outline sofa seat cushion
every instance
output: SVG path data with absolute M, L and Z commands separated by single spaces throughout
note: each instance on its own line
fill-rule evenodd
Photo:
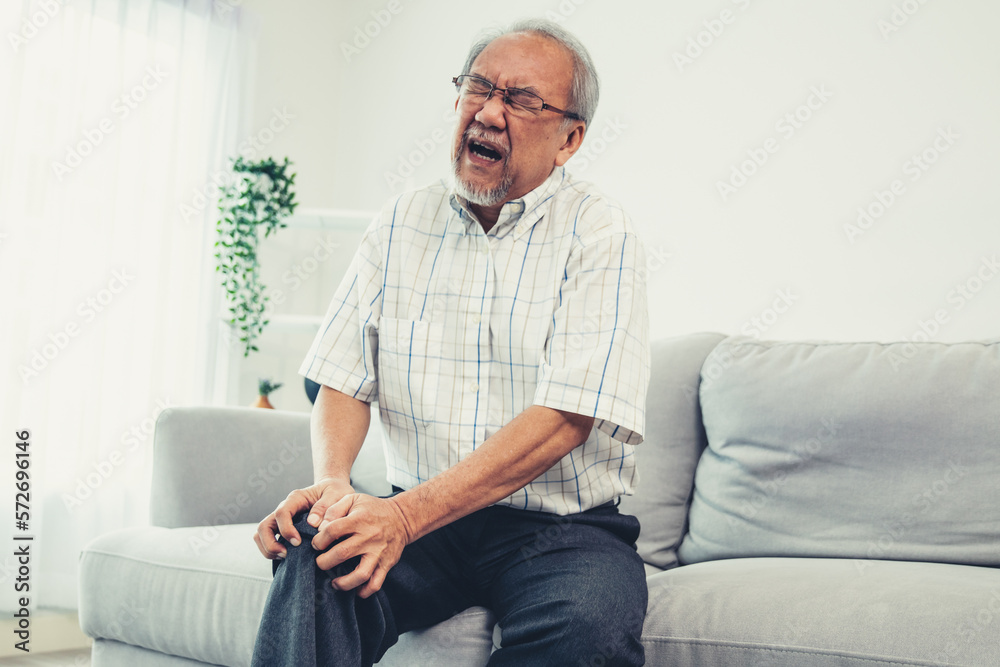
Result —
M 698 464 L 688 530 L 678 554 L 682 563 L 737 557 L 780 556 L 860 558 L 1000 566 L 1000 488 L 996 473 L 1000 465 L 1000 343 L 861 343 L 760 341 L 738 337 L 722 341 L 703 364 L 700 400 L 709 445 Z
M 179 528 L 140 527 L 124 529 L 96 538 L 81 552 L 79 616 L 82 629 L 92 638 L 112 640 L 154 651 L 227 667 L 249 667 L 253 645 L 272 577 L 270 562 L 262 558 L 252 539 L 256 524 L 236 524 L 213 527 Z M 427 663 L 456 656 L 462 664 L 484 663 L 492 647 L 494 619 L 484 608 L 473 608 L 428 630 L 403 636 L 398 644 L 389 650 L 381 664 L 390 666 L 412 664 L 407 657 L 418 656 Z
M 707 562 L 669 570 L 649 578 L 649 608 L 644 629 L 647 665 L 768 665 L 772 667 L 953 664 L 968 665 L 995 665 L 1000 634 L 1000 571 L 992 568 L 929 563 L 835 559 L 746 558 Z
M 91 666 L 96 667 L 217 667 L 208 663 L 175 656 L 108 639 L 96 639 L 93 645 L 91 653 Z

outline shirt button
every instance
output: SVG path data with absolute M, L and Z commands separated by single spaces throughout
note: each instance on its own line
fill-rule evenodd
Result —
M 469 390 L 472 392 L 477 392 L 479 389 L 479 384 L 474 382 L 469 385 Z
M 480 323 L 481 319 L 479 315 L 473 315 L 471 319 L 472 324 L 476 325 Z

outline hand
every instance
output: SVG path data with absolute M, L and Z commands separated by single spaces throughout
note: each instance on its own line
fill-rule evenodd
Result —
M 380 590 L 388 572 L 399 560 L 403 549 L 411 540 L 411 533 L 405 517 L 393 498 L 384 499 L 361 494 L 352 494 L 345 496 L 327 510 L 319 527 L 319 532 L 312 540 L 312 548 L 325 552 L 316 558 L 317 565 L 325 571 L 356 556 L 360 556 L 360 564 L 350 573 L 332 581 L 334 588 L 345 591 L 360 587 L 357 594 L 364 599 Z M 333 544 L 339 538 L 344 538 L 340 543 Z
M 348 481 L 335 478 L 325 478 L 313 485 L 299 490 L 292 491 L 278 506 L 275 510 L 261 521 L 254 536 L 254 540 L 265 559 L 284 558 L 287 550 L 275 539 L 276 531 L 295 546 L 301 544 L 301 536 L 293 526 L 292 517 L 300 511 L 312 508 L 307 520 L 310 525 L 317 526 L 329 507 L 348 494 L 353 494 L 354 490 Z

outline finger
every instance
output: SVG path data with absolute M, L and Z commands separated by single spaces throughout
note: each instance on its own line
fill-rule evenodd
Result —
M 380 566 L 375 569 L 368 581 L 358 592 L 359 597 L 366 599 L 380 590 L 388 573 L 388 569 Z
M 375 557 L 366 554 L 361 560 L 358 566 L 351 572 L 332 581 L 332 585 L 335 589 L 343 591 L 350 591 L 369 582 L 375 569 Z
M 307 523 L 314 527 L 318 527 L 320 524 L 327 510 L 329 505 L 321 499 L 315 503 L 311 509 L 307 518 Z
M 260 537 L 259 533 L 255 532 L 253 535 L 253 539 L 257 547 L 263 556 L 268 559 L 273 559 L 277 557 L 281 557 L 281 554 L 276 554 L 265 548 Z
M 255 542 L 265 558 L 272 559 L 276 557 L 284 557 L 286 549 L 275 540 L 274 534 L 276 523 L 274 519 L 274 515 L 268 515 L 258 526 L 257 532 L 253 536 Z
M 333 544 L 315 559 L 318 567 L 323 570 L 328 570 L 356 556 L 362 555 L 365 551 L 361 544 L 362 540 L 357 536 L 353 535 L 337 543 Z
M 355 494 L 346 495 L 328 507 L 323 516 L 323 522 L 318 525 L 322 531 L 324 524 L 347 516 L 350 512 L 356 499 Z
M 301 544 L 301 537 L 298 531 L 294 528 L 292 517 L 300 511 L 309 508 L 309 503 L 307 499 L 296 491 L 292 491 L 286 499 L 279 504 L 275 512 L 275 516 L 278 532 L 294 546 Z
M 314 503 L 307 519 L 307 522 L 314 527 L 319 527 L 329 508 L 341 500 L 345 497 L 344 488 L 342 487 L 327 486 L 324 490 L 320 498 Z
M 313 537 L 312 543 L 315 549 L 322 551 L 326 549 L 338 539 L 354 532 L 356 527 L 356 523 L 347 519 L 353 503 L 352 497 L 346 497 L 329 507 L 317 529 L 317 536 Z

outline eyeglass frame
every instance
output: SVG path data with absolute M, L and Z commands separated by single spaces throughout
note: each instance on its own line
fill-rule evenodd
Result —
M 546 110 L 555 112 L 573 120 L 581 121 L 585 120 L 580 116 L 573 112 L 564 110 L 546 103 L 539 95 L 525 89 L 514 87 L 500 88 L 494 83 L 483 77 L 472 74 L 464 74 L 452 78 L 452 83 L 461 91 L 460 78 L 466 77 L 480 81 L 490 85 L 490 90 L 486 95 L 483 102 L 488 101 L 492 96 L 494 92 L 501 92 L 503 95 L 503 103 L 510 107 L 509 98 L 509 91 L 513 90 L 523 92 L 538 98 L 542 105 L 540 111 Z

